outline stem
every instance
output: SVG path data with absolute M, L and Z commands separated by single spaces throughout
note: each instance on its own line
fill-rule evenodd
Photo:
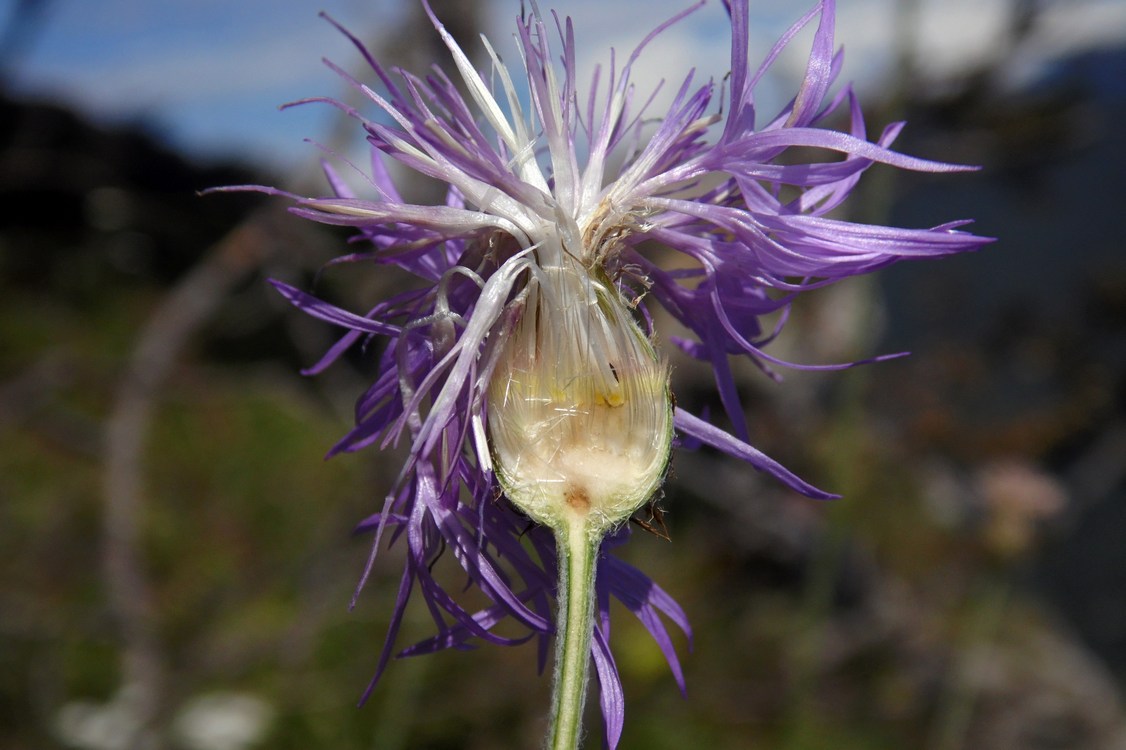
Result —
M 594 588 L 597 554 L 601 538 L 592 539 L 584 517 L 571 519 L 555 530 L 558 555 L 559 584 L 555 675 L 553 688 L 552 719 L 548 747 L 552 750 L 574 750 L 579 747 L 582 728 L 582 717 L 588 679 L 594 618 Z

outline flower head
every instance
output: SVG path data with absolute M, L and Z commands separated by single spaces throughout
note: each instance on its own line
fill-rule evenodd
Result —
M 622 600 L 653 634 L 683 688 L 677 656 L 660 614 L 688 633 L 685 614 L 657 585 L 609 553 L 629 533 L 623 522 L 655 493 L 665 473 L 673 432 L 737 456 L 808 497 L 829 497 L 751 446 L 728 358 L 745 355 L 764 367 L 777 361 L 763 350 L 779 331 L 764 329 L 760 317 L 787 308 L 796 293 L 910 258 L 936 257 L 977 248 L 988 241 L 961 231 L 962 221 L 921 230 L 861 225 L 830 217 L 872 163 L 937 173 L 967 168 L 905 156 L 890 149 L 903 124 L 890 125 L 871 141 L 851 87 L 829 94 L 843 61 L 833 42 L 835 2 L 824 0 L 798 20 L 753 70 L 748 63 L 748 0 L 723 0 L 731 21 L 731 66 L 721 84 L 688 73 L 660 118 L 637 104 L 630 73 L 647 42 L 702 2 L 661 25 L 618 67 L 614 61 L 581 92 L 572 22 L 557 16 L 522 15 L 516 26 L 523 70 L 518 77 L 484 41 L 491 69 L 480 73 L 431 12 L 432 24 L 449 49 L 459 84 L 437 66 L 425 77 L 385 69 L 353 38 L 381 85 L 378 91 L 335 68 L 374 104 L 375 118 L 330 100 L 360 122 L 373 149 L 366 194 L 357 196 L 331 167 L 326 168 L 332 196 L 294 197 L 294 213 L 316 221 L 353 227 L 368 248 L 343 260 L 395 267 L 425 282 L 355 315 L 280 282 L 274 285 L 299 308 L 347 331 L 312 372 L 318 372 L 356 342 L 373 336 L 386 340 L 375 381 L 357 403 L 356 424 L 331 453 L 409 440 L 409 455 L 382 508 L 359 527 L 374 534 L 373 556 L 386 535 L 407 545 L 406 564 L 376 680 L 392 654 L 405 606 L 414 591 L 421 591 L 439 633 L 400 653 L 425 653 L 479 639 L 508 644 L 538 637 L 542 660 L 553 628 L 556 564 L 552 527 L 570 513 L 588 517 L 604 540 L 598 562 L 598 611 L 592 648 L 611 747 L 618 741 L 624 708 L 609 643 L 609 596 Z M 670 342 L 711 365 L 732 433 L 671 405 L 668 369 L 656 348 L 647 306 L 660 305 L 694 335 Z M 755 86 L 794 35 L 818 18 L 805 76 L 793 100 L 771 119 L 756 113 Z M 447 547 L 492 604 L 469 612 L 431 575 L 430 564 Z M 444 205 L 416 205 L 404 201 L 387 171 L 388 159 L 449 185 Z M 656 244 L 682 254 L 689 261 L 675 271 L 659 267 L 647 250 Z M 795 163 L 778 158 L 793 147 L 826 155 L 826 161 Z M 525 626 L 528 636 L 514 639 L 498 635 L 494 626 L 507 617 Z M 820 126 L 841 109 L 848 117 L 846 132 Z

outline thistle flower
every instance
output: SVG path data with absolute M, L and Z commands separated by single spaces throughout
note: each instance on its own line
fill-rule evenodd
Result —
M 406 562 L 373 686 L 394 653 L 405 607 L 417 589 L 432 616 L 437 634 L 398 653 L 409 656 L 482 641 L 508 645 L 537 638 L 542 669 L 552 635 L 559 630 L 552 747 L 577 745 L 577 719 L 591 656 L 596 667 L 608 745 L 617 746 L 625 705 L 609 645 L 609 597 L 619 598 L 653 635 L 683 691 L 683 675 L 662 615 L 691 636 L 685 613 L 662 589 L 610 551 L 630 534 L 625 522 L 655 494 L 663 479 L 674 435 L 732 454 L 810 498 L 831 498 L 752 447 L 728 359 L 746 356 L 764 368 L 779 362 L 763 349 L 780 331 L 764 329 L 760 316 L 786 310 L 795 294 L 910 258 L 931 258 L 974 249 L 989 241 L 961 231 L 961 221 L 922 230 L 860 225 L 829 217 L 874 162 L 931 173 L 968 169 L 902 155 L 890 149 L 903 124 L 892 124 L 871 141 L 852 88 L 829 95 L 843 61 L 833 42 L 835 2 L 822 0 L 787 31 L 756 70 L 748 65 L 748 0 L 724 0 L 732 29 L 730 71 L 720 84 L 687 73 L 668 110 L 657 118 L 638 103 L 629 76 L 647 42 L 702 3 L 658 26 L 619 67 L 613 55 L 585 94 L 580 91 L 572 20 L 522 13 L 516 32 L 524 71 L 518 80 L 485 39 L 490 71 L 479 73 L 427 6 L 434 27 L 448 48 L 462 88 L 438 66 L 425 77 L 385 69 L 351 36 L 381 85 L 378 91 L 328 63 L 371 101 L 377 118 L 323 98 L 359 121 L 373 150 L 365 197 L 354 194 L 335 169 L 325 166 L 332 196 L 309 198 L 257 187 L 293 199 L 293 213 L 323 223 L 354 227 L 364 248 L 339 260 L 397 267 L 422 285 L 379 302 L 364 314 L 348 312 L 279 281 L 272 282 L 297 308 L 347 330 L 312 372 L 318 372 L 359 341 L 385 339 L 376 380 L 356 404 L 356 424 L 330 454 L 409 441 L 409 452 L 381 510 L 359 526 L 374 535 L 372 561 L 385 536 L 406 543 Z M 669 376 L 647 308 L 659 304 L 693 334 L 668 341 L 711 367 L 732 432 L 672 405 Z M 818 18 L 804 78 L 794 98 L 772 119 L 757 117 L 754 89 L 792 37 Z M 444 205 L 414 205 L 402 199 L 387 169 L 388 159 L 449 185 Z M 430 566 L 447 549 L 491 604 L 470 612 L 434 578 Z M 686 256 L 688 268 L 661 269 L 647 250 L 656 244 Z M 791 163 L 778 159 L 794 146 L 824 154 L 826 161 Z M 495 627 L 507 617 L 527 629 L 525 637 L 501 637 Z M 848 116 L 847 132 L 820 127 L 841 109 Z

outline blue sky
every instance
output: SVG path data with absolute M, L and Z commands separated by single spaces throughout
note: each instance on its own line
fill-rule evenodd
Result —
M 301 138 L 323 136 L 332 115 L 326 108 L 305 107 L 279 112 L 277 104 L 306 96 L 340 94 L 342 84 L 319 61 L 324 55 L 355 71 L 359 60 L 347 42 L 316 14 L 324 9 L 366 39 L 378 38 L 380 28 L 392 28 L 405 0 L 52 0 L 48 20 L 20 62 L 13 81 L 18 90 L 69 102 L 105 121 L 144 120 L 157 126 L 174 144 L 204 158 L 238 154 L 279 170 L 290 169 L 313 155 Z M 1004 20 L 1005 0 L 921 0 L 921 14 L 915 31 L 923 72 L 936 79 L 996 52 L 996 36 Z M 1126 3 L 1121 0 L 1064 0 L 1049 11 L 1043 30 L 1008 68 L 1015 82 L 1033 75 L 1053 58 L 1080 48 L 1121 42 L 1126 35 Z M 677 82 L 694 65 L 700 75 L 721 78 L 727 70 L 727 23 L 719 0 L 710 0 L 706 6 L 654 43 L 637 73 L 642 91 L 665 75 Z M 893 64 L 893 0 L 838 0 L 838 42 L 846 46 L 845 78 L 857 81 L 862 94 L 877 97 Z M 626 55 L 655 22 L 690 5 L 690 0 L 649 0 L 639 25 L 636 3 L 628 0 L 562 0 L 554 5 L 574 17 L 580 46 L 603 62 L 609 45 Z M 752 59 L 764 54 L 778 34 L 796 18 L 807 4 L 783 0 L 752 1 Z M 519 0 L 488 0 L 489 35 L 500 48 L 506 44 Z M 779 63 L 779 79 L 768 82 L 764 95 L 780 103 L 802 67 L 797 53 Z M 0 18 L 6 17 L 16 0 L 0 0 Z

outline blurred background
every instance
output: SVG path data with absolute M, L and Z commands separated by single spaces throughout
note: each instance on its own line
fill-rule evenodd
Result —
M 397 469 L 397 456 L 367 453 L 323 461 L 373 368 L 363 351 L 315 379 L 298 375 L 334 340 L 329 327 L 301 316 L 267 289 L 268 276 L 309 288 L 322 264 L 343 251 L 346 235 L 286 216 L 281 202 L 197 190 L 251 181 L 319 193 L 316 141 L 342 154 L 359 153 L 358 128 L 320 105 L 278 112 L 277 104 L 307 96 L 352 96 L 320 56 L 363 76 L 359 55 L 315 13 L 324 8 L 369 43 L 379 57 L 418 72 L 447 56 L 412 0 L 167 0 L 0 0 L 0 748 L 236 750 L 255 748 L 510 748 L 540 745 L 550 680 L 536 674 L 534 648 L 491 648 L 394 662 L 367 705 L 355 706 L 376 664 L 399 571 L 397 549 L 383 556 L 355 611 L 347 606 L 369 549 L 350 529 L 378 506 Z M 910 122 L 897 147 L 916 156 L 984 165 L 978 174 L 934 177 L 872 169 L 849 207 L 852 219 L 923 227 L 962 217 L 999 241 L 980 253 L 929 264 L 905 264 L 804 298 L 771 353 L 798 362 L 836 362 L 910 349 L 912 357 L 835 374 L 788 372 L 775 384 L 748 365 L 738 371 L 756 446 L 844 500 L 814 504 L 711 452 L 677 452 L 662 505 L 672 542 L 638 532 L 624 554 L 680 600 L 696 628 L 693 651 L 680 641 L 689 689 L 682 698 L 655 645 L 623 611 L 613 641 L 628 703 L 623 748 L 1106 750 L 1126 748 L 1126 281 L 1126 190 L 1126 2 L 1112 0 L 840 0 L 838 36 L 874 131 L 899 118 Z M 728 69 L 726 15 L 713 1 L 657 41 L 638 71 L 643 90 L 666 75 L 676 85 L 689 66 L 720 81 Z M 603 63 L 610 45 L 627 54 L 655 22 L 687 6 L 684 0 L 649 2 L 641 27 L 631 3 L 579 0 L 559 5 L 575 19 L 581 48 Z M 514 0 L 433 0 L 434 9 L 469 51 L 482 30 L 504 47 L 520 5 Z M 317 292 L 358 310 L 396 281 L 350 266 L 321 273 Z M 804 8 L 777 0 L 753 3 L 752 60 L 759 58 Z M 718 411 L 707 370 L 676 360 L 673 384 L 681 404 Z M 763 87 L 764 112 L 779 107 L 796 87 L 808 34 Z M 410 612 L 403 645 L 431 635 L 426 611 Z M 602 730 L 592 700 L 591 747 Z

